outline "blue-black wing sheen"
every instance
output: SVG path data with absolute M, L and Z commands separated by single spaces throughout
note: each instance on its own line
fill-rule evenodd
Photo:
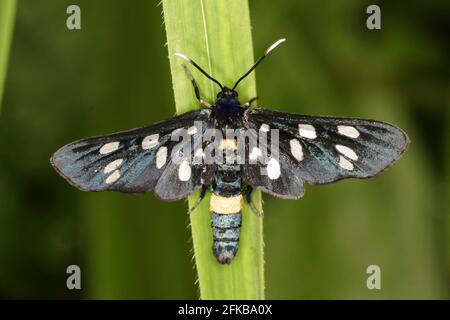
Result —
M 409 145 L 409 139 L 405 132 L 397 127 L 383 122 L 365 119 L 321 116 L 311 116 L 280 112 L 258 108 L 245 110 L 244 123 L 247 129 L 261 130 L 278 129 L 279 137 L 279 159 L 273 160 L 271 168 L 269 163 L 264 171 L 261 164 L 245 164 L 244 169 L 244 178 L 245 182 L 264 191 L 283 198 L 297 199 L 303 196 L 304 190 L 303 185 L 304 181 L 314 184 L 325 184 L 346 178 L 368 178 L 376 175 L 388 167 L 399 158 Z M 270 154 L 271 136 L 268 131 L 268 140 L 266 147 Z M 252 150 L 247 150 L 247 156 L 251 154 Z M 271 169 L 272 177 L 266 173 Z
M 192 133 L 195 123 L 201 123 L 203 132 L 209 126 L 210 110 L 205 109 L 192 111 L 152 125 L 127 131 L 80 140 L 66 145 L 53 154 L 50 160 L 53 167 L 70 183 L 83 191 L 102 191 L 107 190 L 134 193 L 139 193 L 154 190 L 157 196 L 165 200 L 180 200 L 202 186 L 202 180 L 207 182 L 211 180 L 213 169 L 202 164 L 195 165 L 181 161 L 175 163 L 171 158 L 171 150 L 181 141 L 172 141 L 171 136 L 174 131 L 183 128 Z

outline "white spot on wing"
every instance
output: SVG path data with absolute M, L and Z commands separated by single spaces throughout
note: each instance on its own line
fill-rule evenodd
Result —
M 267 174 L 269 178 L 269 179 L 274 180 L 279 178 L 281 174 L 281 171 L 279 163 L 275 158 L 271 158 L 268 163 L 267 168 Z
M 120 174 L 119 170 L 115 170 L 111 175 L 109 175 L 105 181 L 106 184 L 111 184 L 118 180 L 120 178 Z
M 354 168 L 353 164 L 342 156 L 340 156 L 339 166 L 347 170 L 352 171 Z
M 122 164 L 123 160 L 124 159 L 116 159 L 108 164 L 104 169 L 104 173 L 106 174 L 111 172 L 115 170 Z
M 160 134 L 154 134 L 147 136 L 143 139 L 142 144 L 142 148 L 145 150 L 150 149 L 158 145 L 159 135 Z
M 100 154 L 108 154 L 112 152 L 117 150 L 119 148 L 119 144 L 121 144 L 117 141 L 118 142 L 114 142 L 108 143 L 102 146 L 99 151 Z
M 181 181 L 187 181 L 190 179 L 191 175 L 191 168 L 188 163 L 187 160 L 183 160 L 180 165 L 178 169 L 178 174 L 180 182 Z
M 269 125 L 268 125 L 264 123 L 264 124 L 261 125 L 260 130 L 260 131 L 265 132 L 269 132 L 270 130 L 270 129 Z
M 315 129 L 312 125 L 306 124 L 299 124 L 299 132 L 300 136 L 311 139 L 315 139 L 317 137 Z
M 163 146 L 157 151 L 156 158 L 156 167 L 159 169 L 163 167 L 166 162 L 167 158 L 167 147 Z
M 253 147 L 249 155 L 249 159 L 252 161 L 256 161 L 258 158 L 258 157 L 262 156 L 262 154 L 261 150 L 257 147 Z
M 342 154 L 348 158 L 353 160 L 357 160 L 358 158 L 357 154 L 350 148 L 342 145 L 336 145 L 336 149 Z
M 302 147 L 300 143 L 297 139 L 291 139 L 290 142 L 290 147 L 292 155 L 298 160 L 296 161 L 302 161 L 303 159 L 303 152 Z
M 355 127 L 351 126 L 339 125 L 341 126 L 337 126 L 338 132 L 342 135 L 347 136 L 353 138 L 358 138 L 360 134 L 358 130 Z
M 197 133 L 197 129 L 196 126 L 190 126 L 192 127 L 188 128 L 187 133 L 190 135 L 195 135 L 193 134 Z

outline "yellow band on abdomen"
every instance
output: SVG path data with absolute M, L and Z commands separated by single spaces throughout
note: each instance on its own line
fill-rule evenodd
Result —
M 236 150 L 237 148 L 237 144 L 235 139 L 223 139 L 220 141 L 219 148 L 223 150 L 223 149 L 227 149 Z
M 217 195 L 213 193 L 210 200 L 210 211 L 220 214 L 232 214 L 240 212 L 242 208 L 242 195 L 240 194 L 236 196 L 224 197 Z

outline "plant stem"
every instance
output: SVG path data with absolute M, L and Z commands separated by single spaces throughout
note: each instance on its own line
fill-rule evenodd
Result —
M 2 100 L 5 80 L 6 76 L 8 61 L 9 51 L 12 38 L 13 28 L 16 9 L 16 0 L 0 0 L 0 109 L 1 111 Z
M 199 107 L 199 103 L 195 98 L 193 89 L 181 66 L 182 60 L 174 56 L 174 52 L 180 52 L 192 58 L 210 74 L 226 85 L 231 86 L 254 62 L 248 1 L 244 0 L 214 1 L 200 0 L 191 1 L 176 0 L 163 0 L 163 8 L 174 93 L 177 113 L 182 113 Z M 264 299 L 263 240 L 263 222 L 244 204 L 239 252 L 230 265 L 220 265 L 212 254 L 212 241 L 211 216 L 209 209 L 209 196 L 207 196 L 197 210 L 191 214 L 190 220 L 201 299 Z M 196 70 L 190 69 L 198 83 L 203 96 L 210 102 L 214 102 L 218 87 Z M 240 100 L 244 101 L 257 95 L 254 74 L 251 74 L 239 87 Z M 254 196 L 253 200 L 258 208 L 261 208 L 261 195 L 258 190 Z M 199 193 L 189 197 L 189 205 L 193 205 Z

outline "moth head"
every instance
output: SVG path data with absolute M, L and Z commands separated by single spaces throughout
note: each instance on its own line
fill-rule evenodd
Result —
M 222 90 L 218 92 L 217 97 L 217 99 L 225 98 L 226 99 L 235 99 L 238 97 L 238 93 L 236 91 L 225 86 Z

